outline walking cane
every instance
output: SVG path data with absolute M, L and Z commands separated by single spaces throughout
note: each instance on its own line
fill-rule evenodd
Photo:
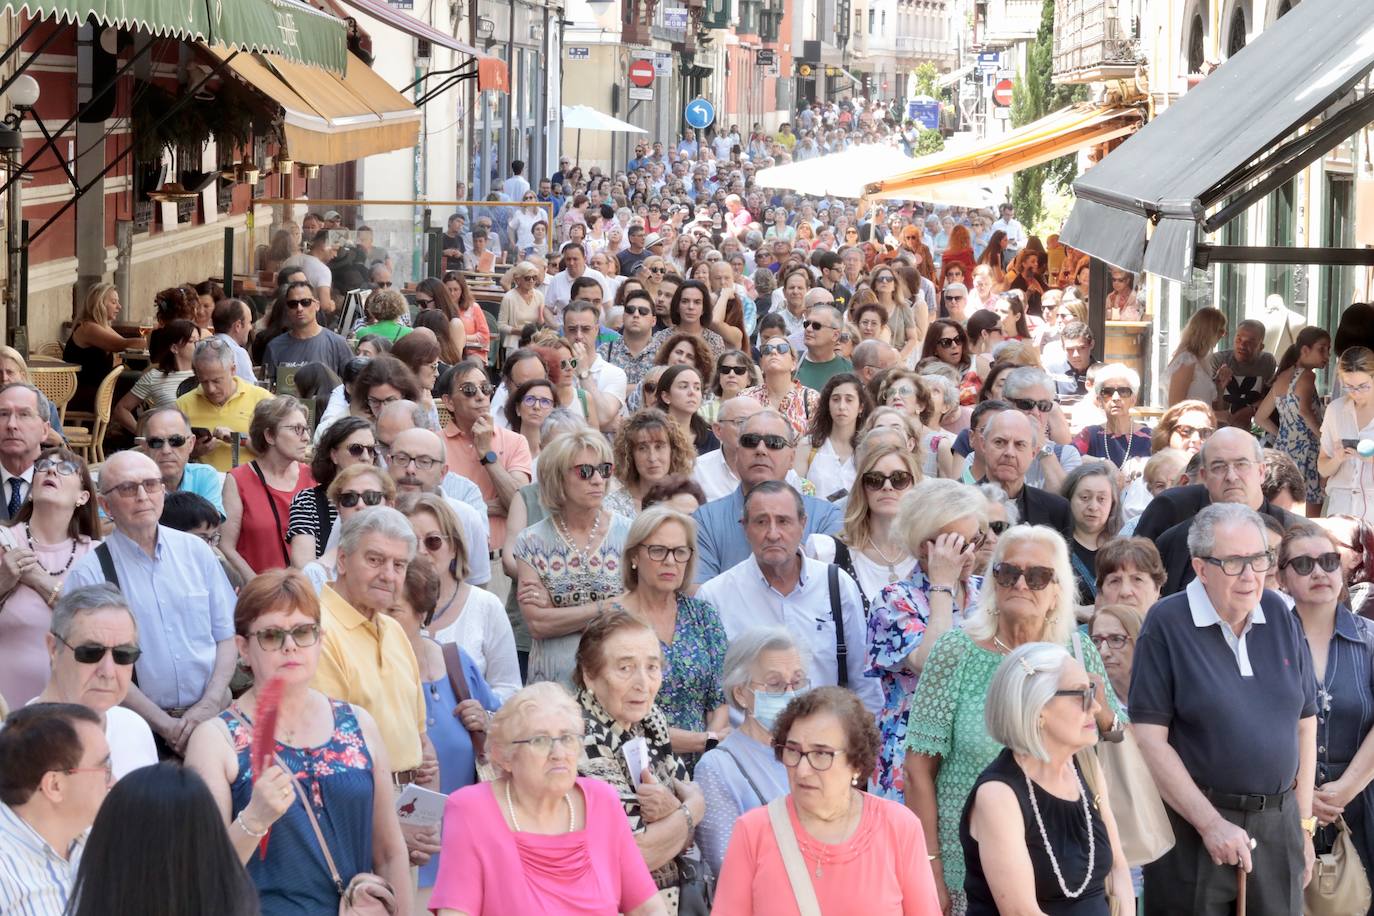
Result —
M 1247 874 L 1243 865 L 1236 866 L 1237 874 L 1237 881 L 1236 916 L 1245 916 L 1246 910 Z

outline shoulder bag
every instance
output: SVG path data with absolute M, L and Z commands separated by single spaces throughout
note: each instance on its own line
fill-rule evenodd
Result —
M 1114 743 L 1099 741 L 1095 748 L 1084 749 L 1076 754 L 1081 771 L 1092 772 L 1099 765 L 1118 830 L 1123 852 L 1132 868 L 1155 861 L 1173 847 L 1175 838 L 1162 800 L 1129 726 L 1127 726 L 1122 740 Z M 1086 668 L 1080 643 L 1081 634 L 1076 631 L 1071 636 L 1073 655 Z
M 332 879 L 340 898 L 338 916 L 396 916 L 396 903 L 394 889 L 387 881 L 378 875 L 368 872 L 357 873 L 345 887 L 331 854 L 309 800 L 299 780 L 293 777 L 291 782 L 302 805 L 323 854 Z M 278 754 L 277 762 L 288 774 L 292 772 Z
M 1337 817 L 1333 824 L 1336 834 L 1329 852 L 1317 855 L 1310 881 L 1304 891 L 1304 916 L 1344 916 L 1368 912 L 1371 900 L 1371 886 L 1348 826 L 1343 817 Z
M 822 911 L 802 855 L 795 832 L 791 824 L 786 805 L 787 796 L 783 795 L 769 803 L 767 808 L 772 828 L 797 905 L 800 916 L 822 916 Z
M 472 698 L 462 668 L 461 658 L 457 644 L 444 642 L 441 646 L 447 677 L 459 704 Z M 477 778 L 483 782 L 492 782 L 502 774 L 487 758 L 485 750 L 486 735 L 484 731 L 474 731 L 469 729 L 468 733 L 473 747 Z M 453 715 L 458 718 L 458 707 L 454 706 Z

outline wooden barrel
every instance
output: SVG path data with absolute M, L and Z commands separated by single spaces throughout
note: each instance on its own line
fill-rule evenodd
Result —
M 1148 322 L 1107 321 L 1105 323 L 1106 333 L 1103 351 L 1105 363 L 1120 363 L 1136 371 L 1142 379 L 1146 379 L 1149 354 L 1149 340 L 1153 325 Z

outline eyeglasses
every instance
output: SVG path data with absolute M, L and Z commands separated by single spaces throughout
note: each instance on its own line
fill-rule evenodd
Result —
M 286 300 L 285 304 L 288 309 L 294 310 L 307 308 L 315 303 L 314 298 L 307 298 L 305 299 L 294 299 Z
M 357 443 L 347 445 L 346 450 L 349 455 L 356 459 L 361 459 L 365 457 L 370 460 L 374 460 L 379 450 L 375 446 Z
M 1249 459 L 1242 458 L 1232 461 L 1217 460 L 1209 463 L 1206 467 L 1206 473 L 1210 476 L 1222 478 L 1233 472 L 1238 476 L 1243 476 L 1247 474 L 1255 467 L 1255 463 Z
M 591 464 L 587 463 L 574 465 L 570 468 L 582 481 L 591 480 L 594 476 L 598 474 L 604 479 L 608 479 L 611 475 L 613 468 L 612 462 L 603 462 L 598 464 Z
M 747 433 L 741 435 L 739 439 L 739 445 L 746 449 L 755 449 L 761 444 L 769 451 L 779 451 L 790 447 L 791 443 L 783 435 L 769 434 Z
M 804 675 L 797 677 L 789 682 L 785 682 L 779 678 L 772 678 L 762 684 L 750 682 L 749 686 L 757 693 L 763 693 L 768 695 L 777 696 L 784 694 L 790 691 L 797 692 L 803 692 L 809 689 L 811 685 L 810 679 Z
M 382 503 L 385 498 L 384 492 L 372 490 L 364 491 L 341 491 L 338 496 L 338 504 L 345 508 L 355 508 L 361 500 L 366 506 L 376 506 Z
M 310 431 L 308 426 L 302 424 L 278 425 L 278 431 L 284 431 L 293 433 L 299 437 L 304 437 L 308 435 Z
M 763 344 L 759 347 L 761 356 L 765 356 L 775 354 L 786 354 L 791 352 L 791 347 L 789 343 L 785 341 L 778 341 Z
M 319 640 L 320 628 L 318 624 L 311 623 L 298 625 L 289 629 L 277 627 L 265 627 L 246 635 L 255 637 L 261 649 L 268 651 L 277 651 L 283 648 L 288 635 L 296 647 L 305 648 L 315 645 Z
M 1271 552 L 1267 551 L 1256 555 L 1220 557 L 1210 556 L 1200 557 L 1205 563 L 1220 568 L 1225 575 L 1234 577 L 1242 574 L 1247 566 L 1257 574 L 1264 574 L 1273 566 L 1275 558 Z
M 155 451 L 161 450 L 165 446 L 169 446 L 175 449 L 183 447 L 188 442 L 192 440 L 190 438 L 182 435 L 174 435 L 165 437 L 145 437 L 141 440 L 148 449 Z
M 1134 395 L 1134 390 L 1128 386 L 1105 386 L 1100 389 L 1102 398 L 1110 398 L 1119 394 L 1122 398 L 1128 398 Z
M 54 457 L 49 457 L 35 462 L 33 468 L 35 472 L 50 471 L 60 476 L 67 477 L 76 475 L 80 469 L 76 462 L 68 459 L 62 459 Z
M 441 459 L 430 456 L 419 455 L 413 456 L 403 452 L 396 452 L 391 455 L 390 463 L 402 469 L 406 468 L 413 462 L 420 471 L 428 471 L 440 463 Z
M 551 398 L 528 395 L 522 399 L 522 405 L 528 408 L 548 409 L 552 408 L 554 402 Z
M 674 561 L 680 564 L 686 564 L 693 554 L 692 548 L 688 546 L 669 547 L 662 545 L 642 545 L 652 561 L 659 562 L 664 562 L 671 556 Z
M 873 282 L 874 284 L 881 283 L 895 283 L 895 277 L 891 275 L 884 275 L 874 278 Z
M 652 308 L 647 306 L 624 306 L 624 314 L 627 316 L 648 316 L 652 315 Z
M 1195 427 L 1181 424 L 1174 427 L 1174 432 L 1184 439 L 1191 439 L 1195 437 L 1202 440 L 1206 440 L 1215 430 L 1211 427 Z
M 989 521 L 989 529 L 994 536 L 999 536 L 1005 532 L 1010 526 L 1010 522 L 999 520 Z
M 1374 390 L 1374 383 L 1364 383 L 1357 385 L 1345 385 L 1343 390 L 1353 393 L 1365 393 Z
M 803 322 L 803 328 L 806 330 L 816 331 L 828 329 L 831 329 L 831 327 L 818 321 L 811 320 Z
M 110 487 L 102 491 L 104 495 L 115 493 L 124 498 L 133 498 L 141 488 L 150 496 L 155 495 L 163 490 L 163 481 L 159 478 L 151 478 L 140 481 L 128 481 Z
M 78 767 L 62 770 L 64 774 L 72 775 L 86 772 L 97 773 L 101 773 L 105 776 L 107 783 L 113 782 L 113 762 L 108 756 L 102 763 L 95 766 L 85 767 Z
M 583 742 L 583 736 L 575 733 L 564 733 L 556 736 L 546 735 L 538 735 L 525 739 L 514 740 L 509 743 L 516 745 L 526 745 L 538 754 L 547 757 L 556 745 L 561 749 L 569 752 L 579 749 Z
M 420 539 L 419 544 L 427 553 L 435 553 L 442 549 L 448 542 L 448 538 L 438 533 L 431 533 Z
M 1049 413 L 1053 408 L 1055 403 L 1051 400 L 1043 400 L 1020 398 L 1008 398 L 1009 402 L 1017 409 L 1024 412 L 1032 412 Z
M 966 297 L 958 295 L 946 295 L 945 299 L 947 303 L 948 302 L 961 302 L 965 301 Z
M 475 384 L 468 381 L 457 386 L 455 390 L 464 397 L 471 398 L 476 396 L 480 390 L 482 396 L 490 397 L 494 393 L 495 389 L 490 383 L 485 382 L 480 384 Z
M 1080 700 L 1082 711 L 1087 712 L 1091 710 L 1096 699 L 1097 689 L 1097 683 L 1090 683 L 1087 687 L 1083 688 L 1059 690 L 1055 691 L 1054 696 L 1076 697 Z
M 909 471 L 900 470 L 885 474 L 875 471 L 866 472 L 862 476 L 862 481 L 866 490 L 881 490 L 889 484 L 893 490 L 901 491 L 910 487 L 914 481 L 913 475 Z
M 404 399 L 399 396 L 390 397 L 380 399 L 368 396 L 366 400 L 369 410 L 375 415 L 390 404 Z
M 1335 552 L 1328 552 L 1315 557 L 1309 556 L 1299 556 L 1290 558 L 1284 563 L 1280 565 L 1281 569 L 1291 568 L 1300 576 L 1309 576 L 1318 565 L 1324 572 L 1334 572 L 1340 567 L 1341 559 L 1339 554 Z
M 81 664 L 95 664 L 100 662 L 108 651 L 116 665 L 125 666 L 133 665 L 141 655 L 141 648 L 135 645 L 108 646 L 96 643 L 85 643 L 73 646 L 60 636 L 54 636 L 57 640 L 72 651 L 74 660 Z
M 375 286 L 380 289 L 390 289 L 393 285 L 392 281 L 383 281 L 375 283 Z
M 958 337 L 942 337 L 937 340 L 938 346 L 942 348 L 951 348 L 962 343 Z
M 1110 635 L 1092 636 L 1091 640 L 1096 647 L 1100 650 L 1104 645 L 1116 651 L 1124 649 L 1130 640 L 1129 636 L 1122 634 L 1108 634 Z
M 1009 563 L 1003 562 L 995 565 L 992 571 L 996 584 L 1004 588 L 1014 588 L 1023 576 L 1027 585 L 1032 591 L 1041 591 L 1057 579 L 1053 568 L 1042 566 L 1035 566 L 1023 567 Z
M 217 528 L 216 530 L 207 532 L 203 531 L 194 531 L 190 532 L 201 539 L 207 544 L 212 547 L 218 547 L 221 540 L 221 533 Z
M 813 749 L 809 751 L 804 751 L 792 744 L 783 744 L 778 750 L 779 758 L 785 767 L 793 768 L 799 765 L 804 756 L 811 768 L 819 773 L 830 769 L 837 754 L 844 753 L 840 751 L 825 749 Z

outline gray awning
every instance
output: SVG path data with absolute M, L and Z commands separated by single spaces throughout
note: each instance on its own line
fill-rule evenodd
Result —
M 1345 0 L 1305 0 L 1076 181 L 1077 202 L 1061 234 L 1061 242 L 1128 271 L 1146 270 L 1184 283 L 1189 279 L 1200 240 L 1374 119 L 1374 95 L 1355 101 L 1348 94 L 1374 67 L 1374 3 Z M 1211 209 L 1239 193 L 1239 202 L 1208 218 Z M 1299 136 L 1294 134 L 1320 117 L 1321 121 Z M 1148 223 L 1156 223 L 1147 244 Z

